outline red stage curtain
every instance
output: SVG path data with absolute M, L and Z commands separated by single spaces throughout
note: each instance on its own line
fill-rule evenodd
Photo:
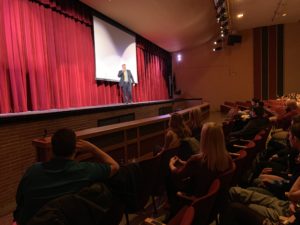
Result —
M 167 52 L 150 43 L 141 37 L 137 36 L 136 40 L 137 48 L 137 68 L 139 83 L 133 90 L 133 96 L 135 101 L 148 101 L 157 100 L 168 99 L 168 75 L 171 74 L 171 55 Z
M 53 109 L 60 109 L 118 103 L 122 102 L 119 88 L 117 83 L 95 82 L 95 75 L 94 54 L 90 12 L 78 2 L 45 0 L 36 1 L 22 0 L 0 0 L 0 113 L 20 112 Z M 143 48 L 137 47 L 139 83 L 134 89 L 133 93 L 135 101 L 142 101 L 168 99 L 166 77 L 165 60 L 156 52 L 147 51 Z

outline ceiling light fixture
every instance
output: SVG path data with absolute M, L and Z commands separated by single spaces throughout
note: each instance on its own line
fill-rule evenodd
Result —
M 177 55 L 177 62 L 181 62 L 182 60 L 182 56 L 179 52 Z
M 239 13 L 239 15 L 238 13 L 236 17 L 239 18 L 241 18 L 245 15 L 243 13 Z
M 214 40 L 214 45 L 216 45 L 221 42 L 222 42 L 223 39 L 219 38 L 215 41 Z
M 283 17 L 287 16 L 287 13 L 283 13 L 282 15 Z

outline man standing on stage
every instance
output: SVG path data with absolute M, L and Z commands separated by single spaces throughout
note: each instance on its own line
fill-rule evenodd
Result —
M 126 69 L 126 64 L 122 64 L 122 70 L 119 71 L 118 76 L 119 78 L 120 76 L 119 86 L 122 87 L 123 95 L 123 102 L 127 104 L 132 102 L 132 86 L 134 86 L 135 85 L 133 77 L 131 71 Z

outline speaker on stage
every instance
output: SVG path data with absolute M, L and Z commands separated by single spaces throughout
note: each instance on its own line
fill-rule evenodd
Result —
M 227 45 L 231 45 L 231 46 L 235 44 L 236 43 L 241 43 L 242 39 L 242 36 L 240 35 L 234 35 L 230 34 L 229 36 L 228 34 Z

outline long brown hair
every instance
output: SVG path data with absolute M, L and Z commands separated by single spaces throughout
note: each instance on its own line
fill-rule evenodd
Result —
M 190 127 L 191 128 L 201 128 L 202 126 L 201 116 L 201 112 L 199 108 L 196 108 L 192 109 L 189 113 L 189 122 L 188 120 Z
M 169 128 L 178 135 L 179 138 L 183 138 L 187 137 L 191 135 L 191 133 L 188 129 L 184 123 L 184 121 L 182 115 L 178 113 L 172 113 L 169 122 Z

